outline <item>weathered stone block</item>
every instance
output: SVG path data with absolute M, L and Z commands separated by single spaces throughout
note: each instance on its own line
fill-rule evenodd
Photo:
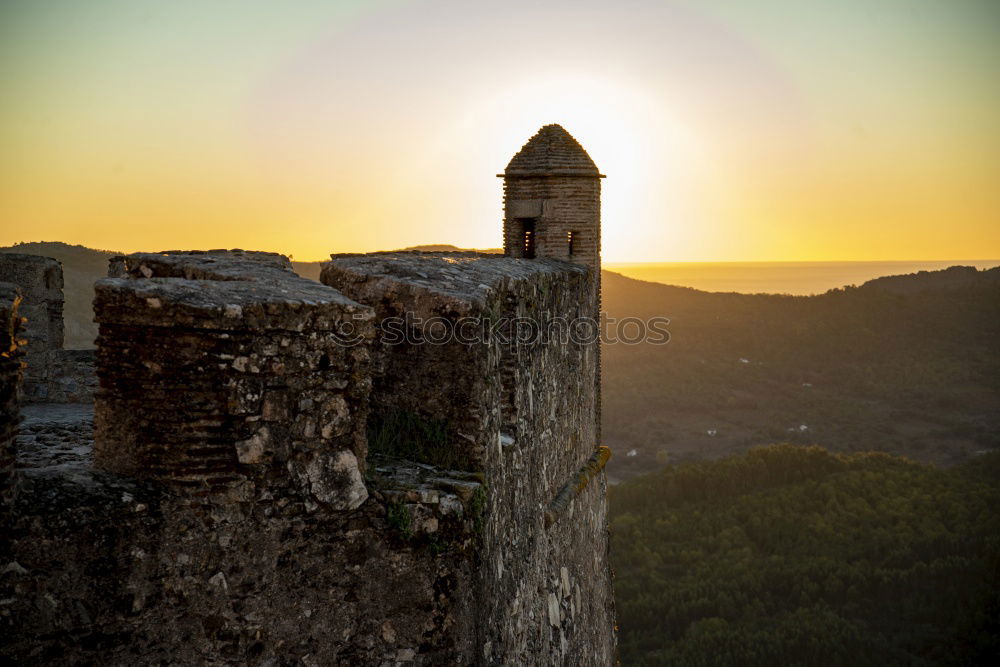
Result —
M 373 332 L 371 311 L 329 288 L 297 277 L 283 258 L 264 253 L 224 252 L 133 255 L 112 260 L 115 277 L 98 282 L 94 310 L 101 329 L 98 341 L 98 374 L 100 381 L 95 413 L 95 458 L 99 467 L 131 476 L 156 478 L 196 493 L 233 495 L 237 499 L 262 488 L 330 509 L 353 509 L 367 497 L 361 477 L 367 451 L 364 426 L 369 385 L 344 379 L 367 376 L 368 350 Z M 350 338 L 340 334 L 350 325 Z M 357 419 L 347 404 L 356 405 Z
M 23 491 L 17 497 L 13 522 L 5 532 L 4 571 L 0 579 L 0 658 L 19 664 L 196 664 L 204 661 L 247 664 L 384 664 L 406 654 L 416 664 L 471 664 L 477 661 L 474 587 L 476 525 L 483 509 L 473 501 L 481 486 L 474 478 L 419 464 L 387 463 L 375 468 L 369 499 L 352 512 L 310 512 L 304 503 L 290 503 L 262 488 L 252 502 L 233 504 L 170 493 L 158 485 L 120 478 L 93 469 L 82 451 L 74 459 L 41 447 L 25 462 Z M 327 473 L 317 470 L 310 481 L 328 485 Z M 52 422 L 53 431 L 67 431 L 66 421 Z M 464 498 L 451 489 L 472 487 Z

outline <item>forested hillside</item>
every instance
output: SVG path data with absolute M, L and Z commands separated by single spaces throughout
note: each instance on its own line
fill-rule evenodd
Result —
M 633 280 L 605 271 L 603 289 L 605 310 L 613 317 L 669 316 L 671 339 L 668 345 L 605 345 L 603 352 L 603 430 L 606 443 L 616 451 L 610 470 L 620 478 L 653 469 L 663 462 L 719 457 L 778 441 L 820 445 L 836 451 L 885 451 L 928 462 L 952 465 L 1000 444 L 1000 269 L 982 271 L 955 266 L 947 270 L 892 277 L 808 297 L 714 293 Z
M 947 470 L 881 454 L 835 455 L 817 447 L 781 445 L 754 449 L 742 455 L 713 462 L 670 466 L 611 489 L 612 550 L 622 663 L 628 665 L 952 665 L 989 664 L 1000 652 L 1000 454 L 993 453 Z

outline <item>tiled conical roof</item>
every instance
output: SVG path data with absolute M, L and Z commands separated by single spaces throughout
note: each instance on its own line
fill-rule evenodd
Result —
M 510 161 L 504 172 L 505 176 L 561 175 L 600 176 L 598 168 L 584 149 L 564 128 L 557 124 L 550 124 L 542 127 L 522 148 Z

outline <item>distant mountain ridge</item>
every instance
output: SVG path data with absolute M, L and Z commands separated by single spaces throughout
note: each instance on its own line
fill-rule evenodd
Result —
M 879 450 L 939 464 L 957 463 L 1000 444 L 1000 271 L 962 268 L 882 279 L 813 296 L 719 293 L 638 281 L 605 271 L 603 282 L 604 308 L 612 318 L 669 316 L 669 345 L 606 345 L 603 349 L 603 431 L 606 443 L 618 452 L 609 469 L 620 478 L 647 471 L 665 462 L 721 457 L 770 443 L 818 444 L 839 452 Z
M 938 271 L 921 271 L 911 274 L 886 276 L 870 280 L 861 285 L 862 288 L 879 289 L 901 294 L 910 294 L 925 290 L 949 289 L 956 288 L 971 287 L 986 281 L 1000 281 L 1000 266 L 990 269 L 978 270 L 974 267 L 957 265 Z

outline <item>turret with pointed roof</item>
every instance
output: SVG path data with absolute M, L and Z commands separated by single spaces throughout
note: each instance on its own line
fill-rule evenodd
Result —
M 559 124 L 550 124 L 542 127 L 522 148 L 510 161 L 504 172 L 504 177 L 526 177 L 544 175 L 587 176 L 600 176 L 598 168 L 582 146 Z
M 584 148 L 559 124 L 550 124 L 542 127 L 511 160 L 500 177 L 504 178 L 504 246 L 506 256 L 518 258 L 553 257 L 591 267 L 600 274 L 600 180 L 603 176 Z

